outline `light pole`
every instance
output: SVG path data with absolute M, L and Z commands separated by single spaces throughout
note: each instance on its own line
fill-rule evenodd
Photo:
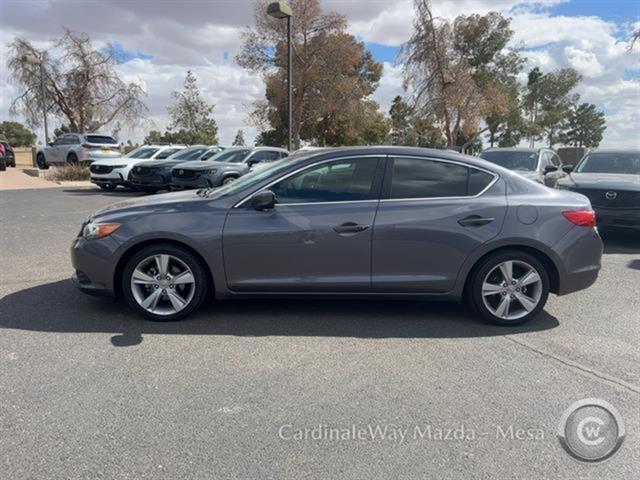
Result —
M 42 111 L 43 115 L 45 136 L 45 146 L 49 141 L 48 128 L 46 108 L 46 98 L 45 79 L 44 64 L 42 60 L 36 56 L 32 54 L 27 54 L 23 56 L 23 61 L 28 64 L 35 65 L 39 65 L 40 72 L 41 94 Z
M 292 151 L 292 37 L 292 10 L 286 3 L 280 1 L 269 4 L 267 10 L 267 14 L 275 18 L 280 19 L 287 18 L 287 120 L 288 142 L 288 150 Z

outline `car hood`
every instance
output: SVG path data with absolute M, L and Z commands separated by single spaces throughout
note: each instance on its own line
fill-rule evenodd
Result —
M 175 166 L 175 168 L 194 170 L 226 169 L 232 168 L 240 170 L 247 168 L 246 164 L 237 162 L 236 163 L 228 162 L 223 162 L 207 160 L 197 160 L 181 163 Z
M 113 165 L 131 165 L 136 162 L 145 161 L 145 160 L 126 158 L 121 156 L 119 157 L 111 158 L 107 159 L 103 159 L 92 162 L 92 165 L 115 166 Z
M 115 203 L 96 211 L 90 218 L 95 218 L 122 214 L 160 207 L 169 207 L 174 204 L 182 205 L 187 202 L 203 200 L 194 189 L 189 191 L 174 192 L 163 194 L 140 197 Z
M 154 168 L 163 167 L 172 167 L 182 163 L 180 160 L 145 160 L 145 161 L 137 163 L 136 166 L 147 167 L 156 167 Z
M 601 189 L 624 190 L 640 191 L 640 175 L 634 174 L 621 174 L 599 173 L 573 173 L 558 182 L 559 185 L 571 188 L 578 188 L 582 189 L 586 188 Z

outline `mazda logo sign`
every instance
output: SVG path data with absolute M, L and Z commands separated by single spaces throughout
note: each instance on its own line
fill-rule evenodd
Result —
M 183 175 L 184 173 L 184 169 L 183 171 L 182 169 L 178 171 L 179 175 Z
M 607 191 L 605 195 L 606 199 L 610 200 L 614 200 L 617 196 L 617 192 L 613 191 Z

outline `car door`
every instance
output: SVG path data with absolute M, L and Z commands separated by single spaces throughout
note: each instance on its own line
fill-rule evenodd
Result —
M 68 135 L 64 134 L 56 139 L 53 143 L 47 150 L 45 154 L 48 163 L 60 163 L 65 161 L 66 157 L 63 156 L 63 152 L 66 147 L 66 144 Z
M 227 218 L 223 233 L 224 262 L 228 287 L 233 291 L 260 292 L 369 292 L 371 285 L 371 250 L 372 228 L 378 202 L 383 172 L 381 159 L 375 156 L 353 157 L 320 162 L 289 175 L 265 188 L 274 192 L 277 202 L 274 208 L 263 212 L 255 210 L 248 199 L 231 210 Z
M 444 293 L 453 289 L 459 271 L 466 258 L 476 249 L 499 233 L 506 213 L 504 183 L 492 172 L 447 160 L 428 158 L 397 156 L 389 159 L 386 171 L 382 196 L 376 217 L 373 235 L 372 260 L 372 289 L 379 292 L 428 293 Z

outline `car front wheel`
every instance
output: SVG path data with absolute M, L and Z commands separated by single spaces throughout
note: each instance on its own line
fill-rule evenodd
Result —
M 501 252 L 489 256 L 475 269 L 471 281 L 471 296 L 475 309 L 485 319 L 492 323 L 503 325 L 515 325 L 524 323 L 535 317 L 543 308 L 546 303 L 549 292 L 549 277 L 543 265 L 534 257 L 524 252 L 514 250 Z
M 44 154 L 43 155 L 42 153 L 37 155 L 36 160 L 37 165 L 39 169 L 44 170 L 48 169 L 50 167 L 49 166 L 46 162 Z
M 147 247 L 133 255 L 125 267 L 122 282 L 124 296 L 131 307 L 149 319 L 156 321 L 170 321 L 185 318 L 199 308 L 205 299 L 208 286 L 206 271 L 199 259 L 187 250 L 168 244 L 159 244 Z

